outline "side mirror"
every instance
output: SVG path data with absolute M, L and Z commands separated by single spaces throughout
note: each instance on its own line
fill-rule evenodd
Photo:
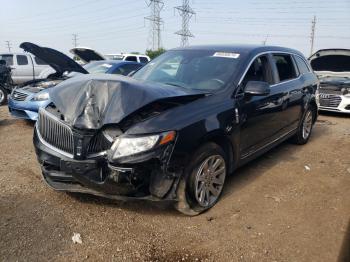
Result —
M 251 95 L 254 96 L 264 96 L 269 94 L 270 92 L 270 86 L 267 82 L 261 81 L 249 81 L 246 85 L 245 90 L 245 94 Z

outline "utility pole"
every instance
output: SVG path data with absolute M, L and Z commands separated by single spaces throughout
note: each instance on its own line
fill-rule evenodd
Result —
M 73 38 L 73 46 L 76 47 L 77 47 L 78 43 L 77 44 L 78 36 L 77 34 L 72 34 Z
M 9 52 L 11 52 L 11 45 L 10 41 L 5 41 Z
M 174 33 L 181 36 L 181 47 L 188 46 L 189 42 L 189 37 L 194 37 L 194 35 L 190 32 L 189 27 L 189 22 L 192 16 L 196 14 L 195 13 L 194 10 L 190 7 L 189 2 L 189 0 L 183 0 L 182 6 L 175 7 L 176 11 L 177 9 L 179 13 L 182 18 L 182 29 Z
M 151 10 L 151 12 L 150 16 L 146 17 L 145 18 L 145 19 L 150 21 L 150 29 L 148 41 L 148 46 L 150 46 L 153 51 L 157 50 L 161 48 L 161 26 L 163 22 L 162 18 L 160 17 L 160 13 L 164 6 L 164 2 L 161 0 L 150 0 L 147 4 L 148 8 L 149 6 Z
M 313 53 L 314 45 L 315 34 L 316 24 L 316 16 L 314 16 L 312 21 L 311 24 L 311 32 L 310 39 L 311 37 L 310 42 L 311 42 L 310 55 L 314 54 Z
M 265 46 L 267 42 L 269 35 L 268 33 L 265 38 L 262 42 L 263 45 Z

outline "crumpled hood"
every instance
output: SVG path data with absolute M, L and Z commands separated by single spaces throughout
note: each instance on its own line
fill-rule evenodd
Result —
M 20 43 L 20 46 L 23 50 L 32 54 L 46 62 L 48 64 L 60 75 L 67 71 L 70 72 L 78 72 L 88 74 L 88 72 L 81 66 L 72 59 L 60 52 L 56 50 L 46 47 L 41 47 L 32 43 L 28 42 Z
M 196 98 L 203 97 L 206 93 L 199 91 L 195 91 L 179 87 L 164 85 L 156 83 L 151 83 L 141 82 L 127 77 L 112 75 L 83 75 L 64 81 L 51 90 L 50 95 L 51 100 L 64 117 L 65 121 L 73 127 L 81 129 L 98 129 L 107 124 L 118 124 L 126 117 L 149 104 L 156 101 L 170 99 L 179 99 L 192 96 Z

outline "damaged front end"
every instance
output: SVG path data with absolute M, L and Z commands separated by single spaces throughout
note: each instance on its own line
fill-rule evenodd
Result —
M 84 79 L 80 81 L 73 81 L 66 83 L 73 91 L 75 86 L 80 86 L 77 91 L 83 93 L 79 96 L 69 96 L 70 99 L 64 99 L 62 94 L 69 91 L 62 85 L 57 97 L 53 91 L 52 99 L 53 103 L 40 111 L 34 134 L 34 143 L 45 181 L 54 189 L 64 191 L 87 193 L 116 199 L 137 198 L 155 200 L 176 198 L 175 190 L 181 171 L 169 165 L 173 149 L 176 142 L 177 134 L 175 130 L 154 132 L 150 133 L 146 130 L 142 133 L 130 135 L 126 132 L 130 127 L 159 115 L 163 112 L 188 102 L 203 95 L 193 95 L 187 96 L 182 92 L 166 93 L 162 94 L 153 90 L 149 94 L 128 82 L 127 89 L 123 89 L 124 79 L 107 78 L 106 82 Z M 115 93 L 119 92 L 123 97 L 123 103 L 119 105 L 115 103 L 116 98 Z M 128 94 L 134 95 L 141 90 L 142 99 L 132 99 Z M 129 101 L 130 105 L 126 107 L 125 101 Z M 93 89 L 99 87 L 99 91 Z M 115 92 L 111 91 L 114 87 Z

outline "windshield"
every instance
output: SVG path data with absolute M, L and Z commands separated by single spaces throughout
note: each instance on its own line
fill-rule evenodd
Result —
M 83 66 L 85 70 L 86 70 L 90 73 L 106 73 L 113 65 L 109 63 L 103 62 L 91 62 L 93 63 L 89 63 Z
M 239 59 L 239 54 L 235 53 L 227 53 L 204 50 L 175 50 L 173 51 L 169 51 L 150 62 L 134 74 L 133 78 L 140 80 L 162 83 L 164 84 L 184 87 L 184 88 L 204 90 L 218 90 L 224 87 L 236 69 Z

